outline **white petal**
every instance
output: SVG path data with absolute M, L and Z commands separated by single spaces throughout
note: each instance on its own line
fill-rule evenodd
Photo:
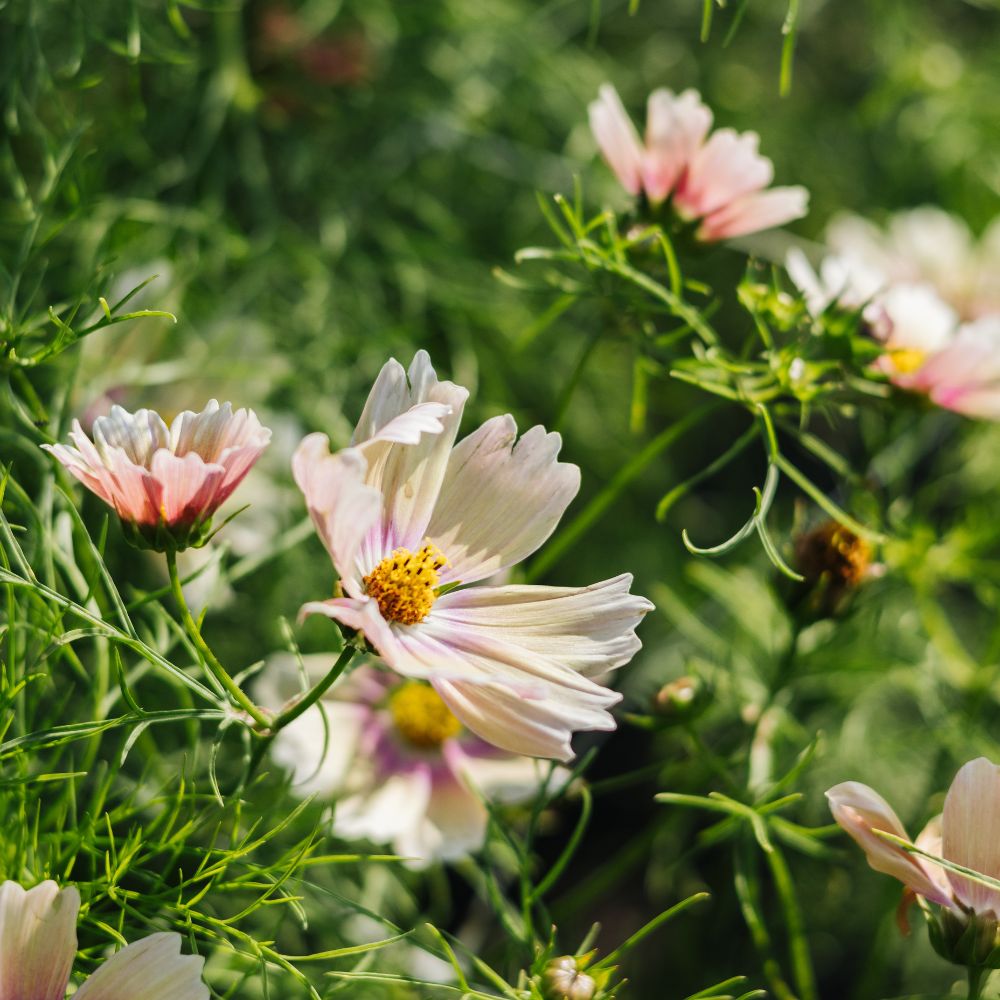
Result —
M 290 772 L 294 793 L 303 796 L 317 794 L 324 797 L 332 795 L 342 787 L 355 757 L 364 724 L 370 717 L 370 711 L 364 706 L 321 700 L 280 731 L 274 742 L 271 756 L 275 762 Z
M 376 843 L 389 843 L 411 834 L 425 819 L 431 793 L 431 779 L 427 768 L 417 768 L 411 772 L 392 775 L 372 791 L 354 795 L 337 803 L 334 815 L 334 833 L 346 840 L 368 839 Z
M 831 811 L 837 823 L 855 840 L 865 853 L 869 864 L 873 869 L 893 876 L 917 893 L 934 902 L 951 907 L 950 895 L 943 891 L 929 871 L 930 863 L 925 866 L 917 857 L 879 837 L 874 831 L 884 831 L 909 840 L 904 828 L 893 810 L 883 798 L 868 786 L 854 781 L 840 784 L 826 791 Z
M 540 426 L 533 427 L 517 441 L 517 429 L 513 417 L 506 415 L 490 419 L 453 449 L 427 536 L 449 559 L 440 575 L 441 583 L 479 581 L 519 562 L 537 549 L 551 534 L 565 510 L 579 489 L 580 473 L 577 466 L 556 461 L 562 440 L 557 433 L 548 433 Z
M 598 99 L 589 105 L 589 120 L 593 135 L 605 159 L 627 192 L 632 195 L 640 194 L 642 180 L 643 148 L 634 125 L 628 115 L 615 88 L 607 83 L 600 87 Z
M 76 922 L 80 904 L 79 892 L 73 886 L 60 891 L 54 881 L 45 881 L 27 891 L 15 882 L 7 881 L 0 885 L 0 999 L 12 1000 L 63 1000 L 77 947 Z
M 148 466 L 156 450 L 170 447 L 170 432 L 158 414 L 148 409 L 139 409 L 133 414 L 115 404 L 108 416 L 100 417 L 94 421 L 92 431 L 95 447 L 102 456 L 110 449 L 121 448 L 130 460 L 140 466 Z
M 426 351 L 419 351 L 405 377 L 398 362 L 390 361 L 383 369 L 375 383 L 355 433 L 354 443 L 369 463 L 365 483 L 381 492 L 383 499 L 380 524 L 370 531 L 362 546 L 360 558 L 365 572 L 369 571 L 385 556 L 401 546 L 415 552 L 422 545 L 447 466 L 448 457 L 455 439 L 468 393 L 463 387 L 438 380 Z M 395 439 L 415 434 L 420 431 L 418 444 L 401 444 Z M 406 416 L 402 423 L 405 434 L 396 433 L 389 425 Z M 430 417 L 426 408 L 427 403 L 437 404 Z M 406 415 L 414 407 L 421 407 L 417 414 Z M 389 439 L 379 435 L 384 429 Z
M 445 772 L 434 776 L 425 823 L 415 831 L 416 835 L 399 839 L 397 849 L 399 853 L 430 859 L 452 861 L 479 850 L 485 841 L 488 822 L 488 812 L 482 801 L 458 779 Z
M 128 945 L 105 962 L 81 987 L 75 995 L 74 1000 L 209 1000 L 209 992 L 201 977 L 204 961 L 203 957 L 180 954 L 182 938 L 177 933 L 158 933 Z
M 359 556 L 363 542 L 379 520 L 382 501 L 379 491 L 364 484 L 368 468 L 366 458 L 356 449 L 345 449 L 335 455 L 330 455 L 328 438 L 323 434 L 310 434 L 302 441 L 295 453 L 292 464 L 295 481 L 304 494 L 310 515 L 348 593 L 360 595 L 362 589 Z
M 946 796 L 942 821 L 942 855 L 948 860 L 993 878 L 1000 878 L 1000 768 L 985 758 L 979 758 L 966 764 L 959 770 Z M 958 899 L 977 912 L 992 911 L 1000 917 L 1000 891 L 948 871 L 948 877 Z
M 915 284 L 894 284 L 879 297 L 878 302 L 891 321 L 892 327 L 887 343 L 892 348 L 899 348 L 930 352 L 943 349 L 951 343 L 955 336 L 959 322 L 957 314 L 930 286 Z
M 445 745 L 443 751 L 452 769 L 490 801 L 515 804 L 531 800 L 545 784 L 557 789 L 566 778 L 565 770 L 533 757 L 498 753 L 484 743 L 469 747 L 456 740 Z M 490 752 L 475 752 L 479 748 Z

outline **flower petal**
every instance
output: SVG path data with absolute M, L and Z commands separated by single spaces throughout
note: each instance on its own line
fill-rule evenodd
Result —
M 407 772 L 394 774 L 372 792 L 353 795 L 338 802 L 334 811 L 333 829 L 337 836 L 347 840 L 367 839 L 377 843 L 389 843 L 412 835 L 412 831 L 422 823 L 425 818 L 431 795 L 431 779 L 428 767 L 419 767 Z
M 213 514 L 218 505 L 216 497 L 225 475 L 225 469 L 220 465 L 206 463 L 196 452 L 190 452 L 181 458 L 166 450 L 159 450 L 152 456 L 151 473 L 162 488 L 161 513 L 162 519 L 169 525 L 190 524 L 206 519 Z
M 550 535 L 579 488 L 580 474 L 577 466 L 556 461 L 562 441 L 558 433 L 548 433 L 540 426 L 533 427 L 517 441 L 517 426 L 510 414 L 490 419 L 453 449 L 434 513 L 427 530 L 427 536 L 449 559 L 439 576 L 442 583 L 479 581 L 515 564 L 534 552 Z
M 358 449 L 345 449 L 331 456 L 327 435 L 317 433 L 309 435 L 301 442 L 293 457 L 292 466 L 294 478 L 304 495 L 310 515 L 347 592 L 356 596 L 361 596 L 362 588 L 359 560 L 362 544 L 379 520 L 382 498 L 378 490 L 364 483 L 369 464 Z
M 80 904 L 79 894 L 75 886 L 60 890 L 54 881 L 48 880 L 27 891 L 14 881 L 7 881 L 0 885 L 0 999 L 9 1000 L 63 1000 L 77 947 L 76 923 Z
M 93 441 L 97 451 L 103 458 L 109 450 L 121 449 L 130 461 L 140 466 L 148 467 L 151 458 L 156 450 L 170 447 L 170 432 L 160 416 L 152 410 L 140 409 L 132 413 L 115 404 L 107 416 L 99 417 L 94 422 L 92 430 Z
M 74 1000 L 209 1000 L 210 994 L 201 977 L 204 960 L 201 956 L 181 955 L 181 936 L 175 933 L 157 933 L 127 946 L 107 960 L 84 984 L 75 994 Z
M 363 453 L 368 465 L 365 483 L 381 492 L 383 499 L 380 523 L 370 531 L 361 548 L 361 561 L 366 573 L 397 548 L 402 547 L 415 551 L 421 546 L 436 503 L 469 390 L 451 383 L 438 381 L 426 351 L 418 351 L 406 375 L 397 361 L 391 360 L 384 366 L 370 394 L 354 436 L 354 446 Z M 399 437 L 418 436 L 417 444 L 399 443 Z M 438 404 L 433 411 L 427 412 L 426 403 Z M 422 408 L 414 415 L 407 412 L 418 407 Z M 407 418 L 397 425 L 401 415 Z
M 743 196 L 715 211 L 704 220 L 697 233 L 699 239 L 710 242 L 742 236 L 777 227 L 807 214 L 809 197 L 808 192 L 803 186 L 790 187 L 778 187 Z
M 1000 878 L 1000 768 L 985 758 L 978 758 L 964 765 L 957 774 L 946 796 L 942 820 L 942 855 L 948 860 L 993 878 Z M 962 903 L 980 913 L 991 911 L 1000 917 L 1000 890 L 974 882 L 958 874 L 946 872 L 956 896 Z
M 459 776 L 490 801 L 517 804 L 532 799 L 543 786 L 557 787 L 566 779 L 567 771 L 557 767 L 553 776 L 553 766 L 548 762 L 532 757 L 497 752 L 492 746 L 477 740 L 450 740 L 443 746 L 442 751 L 453 773 Z
M 886 801 L 867 785 L 852 781 L 837 785 L 826 792 L 831 811 L 837 823 L 855 840 L 865 853 L 870 866 L 877 871 L 891 875 L 916 892 L 929 900 L 953 908 L 949 893 L 944 892 L 919 858 L 879 837 L 874 831 L 886 831 L 902 838 L 909 839 L 899 819 Z
M 661 201 L 671 192 L 694 155 L 704 142 L 712 123 L 712 113 L 702 102 L 698 93 L 689 89 L 679 95 L 662 88 L 651 92 L 647 106 L 646 148 L 643 160 L 643 186 L 648 197 L 654 204 Z
M 488 812 L 481 799 L 457 777 L 447 770 L 434 774 L 425 822 L 397 841 L 398 853 L 430 860 L 452 861 L 479 850 L 485 842 L 488 822 Z
M 679 213 L 686 218 L 702 218 L 729 204 L 742 196 L 766 187 L 773 178 L 772 162 L 758 153 L 759 137 L 753 132 L 738 134 L 731 129 L 720 129 L 713 133 L 695 155 L 681 184 L 675 194 L 675 204 Z
M 591 131 L 605 159 L 627 192 L 633 196 L 638 195 L 642 187 L 643 148 L 635 127 L 628 115 L 615 88 L 607 83 L 600 87 L 598 100 L 591 103 L 588 108 Z

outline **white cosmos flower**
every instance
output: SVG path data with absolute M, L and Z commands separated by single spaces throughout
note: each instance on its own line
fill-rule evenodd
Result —
M 455 446 L 467 389 L 438 380 L 426 352 L 420 351 L 407 371 L 390 359 L 373 386 L 350 447 L 331 455 L 326 434 L 309 434 L 294 454 L 293 471 L 318 531 L 339 574 L 343 596 L 304 605 L 302 615 L 322 614 L 361 632 L 388 665 L 404 676 L 429 680 L 454 715 L 481 738 L 514 754 L 571 759 L 571 734 L 578 730 L 612 730 L 616 724 L 607 710 L 622 697 L 598 682 L 610 671 L 628 662 L 641 646 L 634 628 L 653 605 L 629 592 L 632 576 L 625 574 L 584 588 L 527 586 L 468 587 L 520 562 L 547 540 L 579 487 L 579 468 L 557 461 L 561 437 L 536 425 L 520 438 L 511 415 L 494 417 Z
M 549 776 L 549 766 L 536 759 L 502 752 L 465 730 L 432 687 L 364 664 L 276 736 L 272 759 L 290 772 L 295 793 L 337 798 L 332 829 L 341 838 L 389 844 L 415 868 L 436 860 L 451 861 L 481 848 L 487 835 L 488 811 L 483 799 L 514 804 L 533 798 L 548 777 L 555 787 L 567 777 Z M 258 699 L 275 707 L 294 694 L 295 660 L 286 653 L 271 657 L 257 687 Z M 308 680 L 317 682 L 329 668 L 334 657 L 319 654 L 302 657 Z
M 75 886 L 60 890 L 54 881 L 45 881 L 27 891 L 18 884 L 9 880 L 0 885 L 0 997 L 4 1000 L 64 1000 L 77 947 L 76 922 L 81 902 Z M 200 978 L 204 959 L 180 954 L 181 936 L 175 933 L 157 933 L 127 946 L 107 960 L 74 994 L 74 1000 L 209 1000 L 209 991 Z

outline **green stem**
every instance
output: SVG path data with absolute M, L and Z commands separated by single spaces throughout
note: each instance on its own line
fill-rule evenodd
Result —
M 987 971 L 981 967 L 973 967 L 971 965 L 968 969 L 968 981 L 969 985 L 968 1000 L 979 1000 L 982 995 L 982 989 L 985 984 L 988 975 Z
M 172 550 L 167 550 L 166 557 L 172 593 L 179 608 L 185 628 L 208 669 L 230 695 L 234 702 L 242 708 L 262 730 L 271 728 L 272 722 L 264 712 L 251 701 L 220 663 L 203 638 L 184 597 L 176 559 L 176 553 Z

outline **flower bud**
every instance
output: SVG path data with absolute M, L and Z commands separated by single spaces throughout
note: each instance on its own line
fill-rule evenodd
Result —
M 848 594 L 859 587 L 871 571 L 871 549 L 868 543 L 849 529 L 835 521 L 829 521 L 796 539 L 796 566 L 812 590 L 810 601 L 818 612 L 832 616 L 839 609 Z
M 948 909 L 942 908 L 937 910 L 929 925 L 929 936 L 934 949 L 943 957 L 952 963 L 970 968 L 1000 969 L 1000 934 L 997 917 L 991 911 L 984 914 L 971 913 L 967 916 Z
M 543 992 L 546 1000 L 592 1000 L 597 989 L 594 979 L 578 969 L 576 957 L 571 956 L 564 956 L 550 960 L 542 975 Z
M 697 676 L 685 675 L 663 685 L 653 698 L 652 709 L 655 715 L 666 721 L 673 722 L 689 722 L 701 715 L 711 702 L 712 688 Z

